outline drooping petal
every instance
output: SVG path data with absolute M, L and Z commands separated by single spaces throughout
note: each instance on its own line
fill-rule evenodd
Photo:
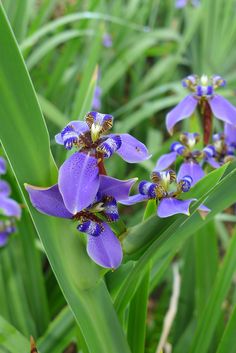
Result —
M 145 160 L 151 157 L 145 145 L 141 142 L 129 134 L 125 133 L 126 134 L 120 134 L 121 140 L 121 146 L 116 152 L 117 154 L 121 156 L 124 161 L 131 163 L 137 163 Z
M 154 169 L 154 171 L 162 171 L 166 169 L 172 165 L 175 161 L 177 157 L 177 153 L 175 152 L 171 152 L 167 154 L 165 154 L 159 158 L 156 165 Z
M 11 192 L 11 189 L 9 183 L 4 180 L 0 180 L 0 197 L 1 195 L 4 196 L 9 196 Z
M 223 97 L 219 95 L 215 95 L 212 99 L 209 99 L 209 103 L 213 114 L 219 119 L 224 121 L 225 122 L 233 125 L 236 126 L 236 108 L 227 100 Z
M 141 202 L 149 200 L 148 195 L 137 194 L 132 196 L 131 195 L 128 199 L 122 200 L 121 200 L 118 202 L 124 205 L 131 205 Z
M 202 204 L 197 208 L 199 209 L 197 209 L 200 215 L 204 220 L 210 211 L 211 213 L 211 209 L 210 209 L 203 204 Z
M 0 247 L 3 247 L 7 242 L 9 235 L 9 233 L 7 232 L 0 232 Z
M 190 215 L 189 210 L 189 209 L 191 202 L 195 201 L 195 199 L 184 200 L 180 200 L 173 198 L 169 197 L 171 198 L 164 198 L 161 200 L 157 209 L 157 215 L 162 218 L 168 217 L 177 214 L 181 214 Z
M 232 145 L 236 147 L 236 126 L 231 125 L 226 123 L 224 126 L 224 131 L 225 139 L 227 143 Z
M 94 261 L 99 265 L 106 268 L 111 268 L 115 269 L 121 264 L 123 253 L 122 255 L 122 250 L 120 242 L 109 227 L 104 221 L 103 224 L 104 230 L 100 235 L 96 237 L 92 236 L 88 236 L 87 249 L 88 254 L 92 259 Z
M 66 218 L 70 219 L 73 215 L 67 210 L 65 206 L 57 184 L 47 188 L 43 188 L 34 186 L 28 184 L 24 184 L 26 189 L 29 194 L 32 205 L 40 212 L 48 215 L 62 218 Z
M 20 218 L 21 213 L 21 209 L 18 203 L 14 200 L 5 196 L 1 196 L 0 199 L 0 212 L 7 216 L 12 217 Z
M 217 162 L 214 157 L 210 158 L 207 158 L 205 161 L 214 168 L 219 168 L 221 166 L 220 163 Z
M 84 153 L 76 152 L 65 161 L 59 170 L 58 187 L 63 199 L 65 206 L 73 215 L 89 206 L 94 200 L 96 196 L 99 186 L 99 173 L 96 158 Z
M 167 114 L 166 121 L 166 125 L 167 129 L 171 135 L 173 132 L 173 128 L 178 122 L 191 116 L 195 109 L 198 103 L 197 99 L 196 99 L 191 95 L 189 95 L 183 99 L 178 105 Z
M 66 126 L 62 131 L 66 129 L 68 127 L 72 127 L 77 136 L 78 136 L 82 133 L 84 133 L 90 129 L 85 121 L 71 121 L 71 122 L 66 125 Z M 55 134 L 55 139 L 56 143 L 63 145 L 64 145 L 64 139 L 61 133 L 61 132 L 56 135 Z
M 6 162 L 4 158 L 2 157 L 0 157 L 0 175 L 7 173 L 6 172 Z
M 127 199 L 129 195 L 131 189 L 134 184 L 138 179 L 139 178 L 134 178 L 127 180 L 121 180 L 113 178 L 108 176 L 102 175 L 100 175 L 100 182 L 99 191 L 102 195 L 115 197 L 116 201 Z
M 178 178 L 178 182 L 186 176 L 191 176 L 193 181 L 192 184 L 192 186 L 196 184 L 200 179 L 204 177 L 204 172 L 201 166 L 197 162 L 193 161 L 190 161 L 182 163 L 179 170 L 177 180 Z

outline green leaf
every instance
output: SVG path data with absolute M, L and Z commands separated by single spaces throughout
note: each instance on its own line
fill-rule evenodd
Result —
M 216 353 L 234 353 L 235 349 L 235 339 L 236 321 L 236 305 L 228 322 L 224 332 L 218 348 Z
M 6 349 L 10 351 L 10 353 L 29 352 L 30 350 L 30 341 L 28 340 L 3 318 L 0 315 L 0 350 L 5 348 Z
M 0 47 L 4 49 L 0 58 L 0 88 L 1 92 L 0 101 L 0 119 L 1 125 L 0 138 L 25 200 L 46 252 L 47 256 L 65 297 L 79 325 L 90 351 L 100 351 L 104 353 L 118 353 L 122 352 L 128 353 L 129 349 L 111 302 L 110 297 L 102 279 L 99 275 L 99 268 L 89 258 L 85 250 L 84 242 L 78 234 L 73 233 L 74 226 L 65 221 L 43 215 L 36 211 L 31 205 L 27 194 L 24 188 L 24 183 L 28 182 L 35 185 L 46 186 L 56 182 L 57 171 L 49 147 L 49 139 L 45 124 L 35 94 L 33 87 L 28 75 L 22 58 L 1 6 L 0 11 Z
M 192 344 L 190 350 L 191 353 L 195 353 L 199 352 L 203 353 L 207 352 L 215 329 L 222 311 L 222 304 L 229 290 L 233 275 L 235 271 L 235 264 L 236 242 L 236 233 L 235 231 L 232 238 L 222 265 L 218 273 L 213 287 L 207 303 L 202 314 L 199 319 L 194 336 L 192 340 Z

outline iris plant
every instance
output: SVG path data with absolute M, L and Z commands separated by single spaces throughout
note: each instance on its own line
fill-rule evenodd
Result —
M 213 113 L 218 119 L 225 121 L 223 122 L 236 126 L 236 109 L 230 102 L 220 95 L 216 94 L 215 92 L 217 88 L 225 86 L 226 82 L 222 77 L 216 75 L 209 77 L 205 75 L 199 77 L 196 75 L 188 75 L 182 82 L 183 86 L 189 89 L 191 93 L 184 98 L 178 105 L 167 114 L 166 123 L 167 128 L 170 133 L 173 134 L 173 129 L 176 123 L 191 116 L 197 107 L 199 106 L 204 119 L 203 126 L 204 124 L 204 143 L 208 144 L 211 131 L 211 119 Z
M 5 180 L 0 179 L 0 246 L 4 246 L 6 243 L 10 234 L 14 233 L 16 231 L 15 220 L 16 218 L 20 218 L 21 214 L 21 209 L 19 205 L 16 201 L 9 197 L 11 192 L 10 186 Z M 6 173 L 6 163 L 4 158 L 0 157 L 0 173 L 1 175 Z
M 155 171 L 162 171 L 168 168 L 175 162 L 178 157 L 181 157 L 183 161 L 180 166 L 178 173 L 178 180 L 180 180 L 187 175 L 191 176 L 193 185 L 198 181 L 205 175 L 204 171 L 202 167 L 202 163 L 206 162 L 215 168 L 219 167 L 218 163 L 215 161 L 215 157 L 216 151 L 214 145 L 209 145 L 201 150 L 195 149 L 195 145 L 199 142 L 201 136 L 197 133 L 182 133 L 180 136 L 180 142 L 174 142 L 170 147 L 171 152 L 163 155 L 159 159 L 156 164 Z
M 130 189 L 137 179 L 132 179 L 123 181 L 104 175 L 100 175 L 99 189 L 93 201 L 88 206 L 82 206 L 87 203 L 84 199 L 84 204 L 78 203 L 75 208 L 73 202 L 70 205 L 71 192 L 79 193 L 74 185 L 68 185 L 68 189 L 60 189 L 60 185 L 57 184 L 47 188 L 41 188 L 26 184 L 26 189 L 28 192 L 32 203 L 35 208 L 42 213 L 52 216 L 74 220 L 78 222 L 78 231 L 88 234 L 87 249 L 88 255 L 98 264 L 106 268 L 117 268 L 120 264 L 122 260 L 122 249 L 119 241 L 107 223 L 118 221 L 119 217 L 117 202 L 128 198 Z M 93 189 L 93 185 L 88 185 Z M 86 199 L 86 194 L 83 198 Z M 83 190 L 79 188 L 79 191 Z
M 60 134 L 56 135 L 56 142 L 64 145 L 66 149 L 70 150 L 74 146 L 79 150 L 66 160 L 59 170 L 58 186 L 61 193 L 65 195 L 64 200 L 66 207 L 74 214 L 78 209 L 85 208 L 91 204 L 94 200 L 99 188 L 99 174 L 106 174 L 104 166 L 104 159 L 111 157 L 115 152 L 128 162 L 133 163 L 139 162 L 149 158 L 149 155 L 146 146 L 129 134 L 106 134 L 108 130 L 112 127 L 113 119 L 112 115 L 91 112 L 86 116 L 85 121 L 72 121 L 64 128 Z
M 172 170 L 167 170 L 161 172 L 157 171 L 153 171 L 151 175 L 151 182 L 147 181 L 141 181 L 139 184 L 139 193 L 133 196 L 131 196 L 126 200 L 121 200 L 120 202 L 126 205 L 131 205 L 136 203 L 153 199 L 157 201 L 157 215 L 162 218 L 165 218 L 177 214 L 184 214 L 189 215 L 189 208 L 192 202 L 197 200 L 192 198 L 185 200 L 181 199 L 181 194 L 190 190 L 192 182 L 192 178 L 187 175 L 177 182 L 176 173 Z M 205 206 L 201 205 L 198 209 L 201 215 L 201 216 L 205 216 L 210 210 Z

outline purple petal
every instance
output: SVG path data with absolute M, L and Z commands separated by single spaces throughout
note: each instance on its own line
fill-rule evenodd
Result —
M 219 168 L 221 165 L 212 157 L 213 158 L 208 158 L 207 157 L 206 162 L 214 168 Z
M 58 182 L 59 190 L 61 194 L 65 205 L 68 210 L 69 210 L 73 215 L 89 206 L 94 200 L 96 196 L 99 186 L 99 172 L 96 158 L 84 153 L 76 152 L 65 161 L 59 170 L 59 175 Z
M 166 125 L 167 129 L 171 135 L 173 132 L 173 127 L 174 127 L 176 123 L 191 116 L 195 109 L 198 103 L 197 99 L 196 99 L 191 95 L 189 95 L 183 99 L 178 105 L 167 114 L 166 121 Z
M 74 129 L 77 134 L 80 135 L 80 134 L 85 132 L 89 130 L 89 128 L 86 122 L 82 121 L 71 121 L 71 122 L 66 125 L 69 126 L 73 126 Z M 64 145 L 64 143 L 63 139 L 61 135 L 61 133 L 57 133 L 59 134 L 55 135 L 55 139 L 56 143 L 63 145 Z
M 0 175 L 7 173 L 6 172 L 6 162 L 4 158 L 2 157 L 0 157 Z
M 204 220 L 210 211 L 211 213 L 211 209 L 210 209 L 204 205 L 202 204 L 198 207 L 198 211 L 200 215 Z
M 57 184 L 47 188 L 43 188 L 34 186 L 28 184 L 24 184 L 26 189 L 29 194 L 32 205 L 40 212 L 48 215 L 63 218 L 72 218 L 73 215 L 67 210 L 65 206 Z
M 121 140 L 121 147 L 115 152 L 119 155 L 127 162 L 132 163 L 137 163 L 145 160 L 149 158 L 150 158 L 149 152 L 144 144 L 129 134 L 124 133 L 126 134 L 120 134 Z
M 236 126 L 231 125 L 226 123 L 224 127 L 224 133 L 226 141 L 228 144 L 232 144 L 232 145 L 236 146 Z
M 187 4 L 187 0 L 176 0 L 175 5 L 176 8 L 182 8 L 186 6 Z
M 11 192 L 11 189 L 9 183 L 4 180 L 0 180 L 0 196 L 9 196 Z
M 216 95 L 211 99 L 209 99 L 209 102 L 211 109 L 213 113 L 218 119 L 222 120 L 227 123 L 234 125 L 236 125 L 236 108 L 227 100 L 223 97 L 218 95 Z
M 7 232 L 0 232 L 0 247 L 3 247 L 7 242 L 9 235 L 9 233 Z
M 179 181 L 184 178 L 183 177 L 187 176 L 191 176 L 193 180 L 192 185 L 192 186 L 202 178 L 205 176 L 204 172 L 202 168 L 198 163 L 193 161 L 188 161 L 190 162 L 186 162 L 182 163 L 179 170 L 177 179 Z
M 127 199 L 123 200 L 119 200 L 119 204 L 120 203 L 124 205 L 132 205 L 137 203 L 140 202 L 148 200 L 148 195 L 137 194 L 132 196 L 131 196 Z
M 162 171 L 166 169 L 174 163 L 177 157 L 177 153 L 175 152 L 171 152 L 167 154 L 165 154 L 159 158 L 155 167 L 154 171 Z
M 1 210 L 3 214 L 10 217 L 15 217 L 20 218 L 21 214 L 21 209 L 18 203 L 14 200 L 10 198 L 3 196 L 1 196 L 0 199 L 0 212 Z
M 114 197 L 117 201 L 125 199 L 127 199 L 129 195 L 130 191 L 131 188 L 138 179 L 139 178 L 134 178 L 127 180 L 121 180 L 113 178 L 108 176 L 102 175 L 100 175 L 100 180 L 99 193 L 100 191 L 102 195 L 110 196 Z
M 195 199 L 184 200 L 180 200 L 173 198 L 163 198 L 160 202 L 158 207 L 157 210 L 157 215 L 162 218 L 168 217 L 173 215 L 181 213 L 181 214 L 190 215 L 189 210 L 189 209 L 191 202 L 195 201 Z
M 120 242 L 109 227 L 104 221 L 103 223 L 104 231 L 98 237 L 88 236 L 87 249 L 88 255 L 99 265 L 106 268 L 111 268 L 115 269 L 121 264 L 123 253 L 122 255 L 122 250 Z

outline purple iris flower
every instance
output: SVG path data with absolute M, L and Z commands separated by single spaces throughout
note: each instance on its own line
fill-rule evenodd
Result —
M 226 123 L 236 126 L 236 108 L 227 100 L 223 97 L 214 93 L 218 87 L 225 86 L 226 81 L 219 76 L 215 75 L 210 77 L 204 75 L 200 77 L 196 75 L 190 75 L 185 78 L 182 82 L 183 86 L 187 88 L 191 91 L 191 94 L 186 96 L 178 105 L 167 114 L 166 123 L 167 128 L 169 133 L 173 134 L 173 129 L 176 123 L 191 116 L 199 104 L 201 111 L 206 111 L 209 116 L 208 105 L 210 110 L 210 114 L 213 113 L 218 119 L 222 120 Z
M 102 43 L 103 41 L 103 46 L 106 48 L 108 48 L 112 47 L 113 43 L 111 35 L 109 33 L 105 33 L 103 36 Z
M 92 108 L 96 110 L 100 110 L 101 108 L 101 95 L 102 91 L 100 86 L 99 88 L 98 84 L 95 88 L 94 93 L 93 101 L 92 104 Z
M 79 199 L 75 208 L 73 196 L 71 199 L 71 193 L 76 192 L 77 188 L 69 184 L 67 188 L 61 190 L 60 183 L 47 188 L 41 188 L 26 184 L 26 189 L 28 192 L 32 203 L 35 208 L 42 213 L 52 216 L 69 219 L 76 220 L 79 224 L 77 228 L 80 232 L 84 232 L 88 235 L 87 248 L 88 255 L 99 265 L 106 268 L 117 268 L 120 264 L 122 260 L 122 250 L 120 242 L 110 228 L 107 223 L 117 221 L 119 217 L 117 206 L 117 202 L 122 199 L 127 199 L 132 185 L 136 182 L 136 178 L 124 181 L 103 175 L 99 175 L 100 185 L 93 201 L 87 206 L 83 206 L 88 202 L 81 203 Z M 85 192 L 84 198 L 87 197 Z
M 181 8 L 185 7 L 188 3 L 190 3 L 194 6 L 196 7 L 200 5 L 200 0 L 176 0 L 175 5 L 176 8 Z
M 153 171 L 151 178 L 151 182 L 147 181 L 143 181 L 139 183 L 139 194 L 130 197 L 126 200 L 122 200 L 119 202 L 126 205 L 130 205 L 151 199 L 156 199 L 158 203 L 157 210 L 157 215 L 162 218 L 165 218 L 177 214 L 182 214 L 189 215 L 189 208 L 192 202 L 197 200 L 195 199 L 190 199 L 184 200 L 180 199 L 182 192 L 187 192 L 191 187 L 192 182 L 192 178 L 187 175 L 177 182 L 176 173 L 172 170 L 168 170 L 161 172 Z M 198 209 L 201 216 L 204 217 L 207 215 L 210 210 L 205 206 L 201 205 Z
M 2 157 L 0 157 L 0 175 L 7 173 L 6 172 L 6 162 L 4 158 Z
M 201 136 L 197 133 L 189 133 L 185 132 L 180 135 L 180 142 L 173 142 L 170 148 L 171 152 L 163 155 L 158 160 L 154 171 L 162 171 L 168 168 L 175 162 L 178 157 L 182 157 L 183 161 L 180 166 L 177 179 L 180 180 L 184 178 L 187 175 L 191 176 L 192 180 L 192 185 L 193 185 L 206 175 L 205 174 L 202 167 L 202 163 L 206 162 L 216 169 L 220 166 L 216 164 L 214 158 L 216 152 L 214 146 L 210 145 L 206 146 L 203 150 L 198 150 L 194 149 L 195 145 L 199 142 Z
M 224 164 L 235 159 L 236 146 L 235 142 L 236 142 L 235 136 L 236 138 L 236 128 L 227 124 L 227 127 L 225 127 L 225 132 L 223 133 L 218 133 L 213 135 L 213 144 L 215 151 L 214 159 L 214 163 L 216 167 L 219 167 Z
M 104 158 L 109 158 L 115 152 L 119 155 L 126 161 L 132 163 L 143 161 L 150 157 L 147 149 L 144 144 L 139 141 L 129 134 L 114 134 L 104 135 L 112 127 L 113 119 L 112 115 L 91 112 L 86 116 L 85 121 L 72 121 L 64 128 L 60 134 L 56 135 L 56 142 L 64 145 L 66 149 L 70 149 L 74 146 L 78 147 L 79 152 L 76 152 L 65 161 L 59 170 L 59 175 L 58 186 L 61 193 L 64 197 L 65 206 L 69 209 L 72 214 L 81 209 L 83 209 L 90 205 L 94 200 L 98 191 L 100 179 L 98 174 L 106 174 L 103 162 Z

